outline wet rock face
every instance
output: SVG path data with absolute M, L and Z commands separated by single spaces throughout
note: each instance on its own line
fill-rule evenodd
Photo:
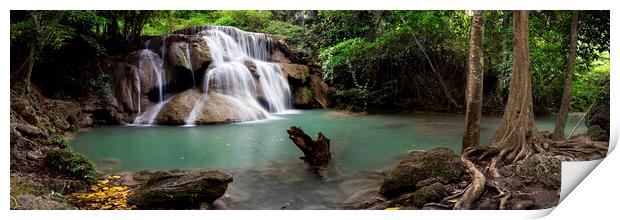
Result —
M 457 182 L 465 173 L 465 167 L 459 157 L 451 149 L 445 148 L 438 148 L 424 152 L 417 151 L 406 154 L 406 158 L 389 171 L 384 181 L 381 186 L 380 194 L 386 197 L 390 198 L 407 193 L 416 191 L 420 183 L 430 178 L 435 178 L 437 182 L 445 184 Z
M 185 119 L 191 110 L 194 105 L 200 97 L 200 93 L 195 90 L 186 90 L 186 91 L 177 95 L 170 100 L 162 109 L 157 116 L 156 121 L 160 124 L 185 124 Z
M 185 124 L 185 121 L 195 105 L 202 105 L 201 109 L 197 114 L 195 124 L 215 124 L 235 122 L 244 120 L 244 116 L 249 114 L 257 118 L 264 118 L 267 116 L 259 109 L 246 106 L 241 106 L 231 97 L 226 95 L 218 94 L 211 92 L 205 100 L 197 90 L 189 89 L 175 96 L 167 103 L 162 108 L 155 119 L 158 124 Z
M 189 171 L 185 172 L 181 171 L 159 172 L 153 173 L 145 184 L 137 189 L 128 199 L 128 203 L 136 206 L 141 209 L 189 209 L 198 208 L 201 203 L 212 203 L 224 194 L 227 188 L 229 183 L 233 181 L 232 176 L 218 171 L 209 171 L 199 170 L 197 171 Z

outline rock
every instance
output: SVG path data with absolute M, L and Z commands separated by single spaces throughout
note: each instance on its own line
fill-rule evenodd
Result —
M 16 200 L 18 205 L 17 209 L 28 210 L 76 210 L 77 208 L 65 203 L 61 203 L 57 201 L 51 199 L 33 195 L 29 194 L 24 194 L 16 196 Z
M 480 204 L 478 205 L 478 209 L 483 210 L 495 210 L 499 209 L 498 202 L 500 201 L 493 199 L 489 198 L 485 198 L 480 200 Z
M 307 205 L 309 206 L 305 206 L 301 209 L 304 210 L 326 210 L 330 209 L 326 206 L 322 205 Z
M 517 162 L 515 166 L 515 172 L 518 177 L 525 179 L 529 183 L 539 183 L 543 185 L 552 189 L 558 189 L 561 185 L 561 160 L 556 157 L 540 153 L 532 156 L 522 161 Z
M 517 201 L 513 203 L 512 209 L 517 210 L 529 210 L 533 208 L 534 208 L 534 201 L 528 200 L 520 200 L 522 201 Z
M 128 199 L 128 203 L 136 206 L 141 209 L 187 209 L 198 208 L 201 203 L 212 203 L 224 194 L 229 183 L 233 181 L 232 176 L 218 171 L 213 171 L 197 170 L 199 171 L 158 172 L 154 173 L 146 183 L 135 191 Z
M 609 136 L 607 132 L 599 125 L 591 125 L 588 129 L 586 134 L 589 136 L 591 140 L 598 141 L 609 141 Z
M 241 103 L 236 99 L 231 96 L 211 92 L 208 97 L 206 103 L 203 103 L 203 107 L 195 123 L 198 124 L 215 124 L 236 122 L 243 121 L 263 119 L 267 117 L 266 113 L 258 105 L 254 106 Z
M 423 207 L 426 203 L 442 201 L 441 200 L 448 195 L 445 193 L 444 186 L 440 183 L 437 182 L 430 185 L 422 187 L 411 194 L 408 199 L 410 203 L 419 208 Z
M 36 137 L 40 137 L 47 138 L 49 137 L 47 133 L 44 132 L 40 129 L 32 125 L 23 123 L 16 123 L 15 125 L 15 129 L 21 133 L 22 135 L 34 138 Z
M 588 133 L 592 138 L 592 140 L 601 141 L 608 141 L 610 132 L 610 95 L 609 90 L 605 90 L 600 96 L 592 107 L 590 111 L 586 117 L 585 121 L 588 128 Z
M 189 71 L 193 71 L 193 66 L 192 68 L 191 59 L 187 56 L 191 56 L 191 53 L 189 53 L 188 43 L 186 42 L 170 42 L 170 43 L 166 52 L 166 57 L 169 64 L 175 67 L 179 67 L 187 69 Z
M 192 70 L 197 73 L 203 72 L 208 67 L 211 62 L 211 54 L 208 46 L 206 42 L 203 37 L 197 36 L 191 36 L 189 39 L 191 51 L 190 55 L 191 57 Z
M 178 125 L 181 124 L 185 124 L 185 120 L 187 116 L 192 110 L 193 107 L 197 102 L 201 95 L 198 91 L 191 89 L 183 92 L 175 96 L 166 104 L 162 108 L 156 118 L 156 122 L 159 124 L 174 124 Z
M 223 197 L 228 199 L 235 203 L 242 203 L 250 200 L 251 199 L 251 195 L 248 193 L 236 187 L 232 186 L 230 186 Z
M 155 172 L 154 172 L 149 169 L 144 169 L 146 170 L 141 170 L 133 174 L 132 178 L 137 181 L 141 182 L 145 182 L 149 180 Z
M 243 62 L 243 64 L 247 67 L 249 71 L 255 79 L 259 78 L 259 76 L 256 69 L 256 63 L 254 62 L 250 59 L 245 59 Z
M 421 181 L 416 184 L 416 188 L 423 188 L 423 187 L 431 185 L 440 181 L 436 178 L 434 177 L 430 177 L 432 178 L 429 178 L 425 180 Z
M 304 86 L 302 86 L 296 88 L 293 94 L 293 104 L 294 104 L 296 108 L 311 108 L 313 103 L 314 103 L 314 98 L 312 90 L 311 90 Z
M 215 124 L 236 122 L 241 121 L 261 119 L 266 118 L 266 113 L 258 106 L 248 106 L 244 105 L 231 96 L 211 92 L 206 100 L 201 98 L 202 95 L 195 90 L 191 89 L 183 92 L 177 95 L 166 104 L 162 108 L 155 120 L 157 124 L 185 124 L 185 120 L 192 110 L 195 105 L 201 105 L 201 109 L 196 118 L 195 124 Z
M 361 190 L 354 193 L 343 203 L 345 204 L 352 205 L 360 203 L 367 201 L 370 201 L 378 194 L 379 190 L 377 189 L 368 189 L 364 190 Z
M 200 205 L 200 209 L 203 210 L 228 210 L 228 208 L 226 204 L 221 199 L 217 199 L 212 203 L 201 203 Z
M 27 158 L 31 160 L 38 160 L 44 157 L 44 156 L 41 152 L 35 151 L 28 151 L 26 155 Z
M 287 58 L 285 54 L 279 49 L 274 49 L 271 54 L 270 59 L 271 61 L 279 63 L 291 63 L 291 60 Z
M 300 64 L 280 63 L 278 63 L 280 66 L 284 74 L 289 78 L 291 78 L 304 82 L 306 81 L 309 75 L 309 70 L 308 66 Z
M 330 101 L 329 97 L 332 92 L 325 82 L 323 80 L 320 76 L 311 75 L 310 78 L 310 83 L 314 97 L 319 103 L 323 108 L 328 108 L 333 106 L 332 101 Z
M 92 117 L 92 114 L 87 114 L 83 113 L 77 118 L 79 118 L 77 124 L 78 126 L 83 128 L 84 127 L 90 127 L 94 126 L 94 121 Z
M 445 184 L 458 181 L 461 176 L 465 174 L 465 167 L 459 157 L 451 149 L 445 148 L 438 148 L 424 152 L 418 151 L 407 154 L 406 158 L 389 171 L 384 181 L 381 186 L 380 193 L 388 198 L 407 193 L 416 191 L 416 186 L 421 181 L 434 177 L 440 182 Z
M 362 178 L 358 179 L 353 179 L 344 181 L 338 185 L 338 187 L 342 193 L 346 196 L 349 196 L 358 192 L 361 191 L 369 189 L 378 189 L 381 183 L 381 181 L 380 180 L 365 178 Z

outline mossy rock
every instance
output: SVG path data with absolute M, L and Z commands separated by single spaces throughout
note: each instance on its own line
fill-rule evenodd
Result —
M 96 174 L 95 167 L 92 162 L 83 155 L 79 153 L 72 151 L 68 149 L 55 149 L 48 152 L 46 159 L 46 164 L 49 168 L 53 169 L 58 172 L 74 179 L 79 180 L 86 182 L 92 182 L 96 180 Z
M 417 190 L 408 197 L 408 202 L 416 207 L 421 208 L 426 204 L 432 202 L 437 202 L 441 200 L 447 196 L 443 184 L 437 182 L 430 185 L 421 188 Z
M 445 148 L 437 148 L 426 152 L 418 151 L 412 152 L 406 155 L 406 158 L 389 171 L 380 189 L 381 194 L 389 198 L 407 193 L 416 191 L 419 183 L 430 178 L 435 178 L 440 183 L 447 184 L 457 182 L 466 173 L 464 165 L 460 159 L 451 149 Z
M 561 185 L 561 160 L 555 157 L 544 154 L 536 154 L 522 161 L 517 162 L 515 169 L 515 173 L 521 178 L 525 179 L 527 183 L 539 183 L 543 185 L 552 189 L 558 189 Z

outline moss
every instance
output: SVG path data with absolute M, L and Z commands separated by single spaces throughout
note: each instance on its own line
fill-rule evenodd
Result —
M 58 149 L 52 151 L 48 153 L 46 160 L 46 164 L 51 168 L 68 176 L 72 178 L 86 182 L 93 182 L 96 178 L 96 172 L 93 163 L 80 153 L 74 152 L 69 149 Z
M 13 178 L 10 182 L 10 209 L 14 210 L 15 209 L 20 209 L 21 206 L 19 205 L 17 201 L 17 197 L 20 195 L 24 195 L 28 194 L 35 195 L 40 195 L 44 194 L 45 190 L 38 186 L 31 183 L 21 181 L 13 180 Z
M 180 66 L 187 67 L 187 62 L 184 52 L 180 50 L 178 50 L 176 54 L 177 58 L 176 56 L 178 63 L 179 61 L 178 65 Z
M 314 95 L 312 90 L 310 89 L 306 89 L 306 103 L 312 103 L 314 100 Z

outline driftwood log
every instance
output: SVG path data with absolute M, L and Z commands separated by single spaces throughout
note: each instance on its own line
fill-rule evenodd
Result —
M 315 141 L 302 130 L 301 128 L 293 126 L 287 132 L 289 135 L 289 137 L 304 154 L 304 156 L 299 158 L 305 161 L 310 165 L 314 167 L 321 167 L 327 165 L 331 158 L 330 145 L 330 140 L 328 139 L 320 132 L 318 134 L 317 140 Z

